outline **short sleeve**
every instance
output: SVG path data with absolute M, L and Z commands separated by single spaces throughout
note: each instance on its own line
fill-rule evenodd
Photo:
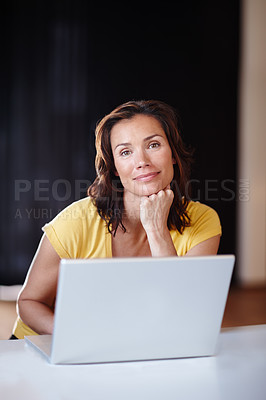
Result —
M 45 233 L 55 250 L 61 258 L 79 258 L 79 250 L 82 242 L 83 230 L 83 220 L 87 216 L 82 214 L 82 207 L 78 207 L 78 203 L 73 203 L 62 211 L 49 223 L 45 225 L 42 229 Z
M 112 257 L 111 236 L 106 227 L 105 221 L 100 217 L 96 208 L 89 197 L 86 198 L 73 203 L 62 211 L 49 223 L 42 228 L 55 250 L 61 258 L 81 258 Z

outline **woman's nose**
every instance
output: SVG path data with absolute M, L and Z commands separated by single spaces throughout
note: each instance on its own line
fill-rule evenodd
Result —
M 136 153 L 135 164 L 136 168 L 142 168 L 149 165 L 150 164 L 149 159 L 145 151 L 140 151 Z

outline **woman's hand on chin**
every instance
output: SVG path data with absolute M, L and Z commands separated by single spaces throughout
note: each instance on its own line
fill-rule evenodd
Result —
M 159 232 L 163 233 L 167 228 L 167 221 L 169 213 L 174 197 L 173 191 L 170 188 L 169 184 L 165 189 L 161 190 L 155 194 L 149 196 L 145 196 L 141 197 L 140 206 L 140 219 L 143 226 L 147 234 L 154 232 Z
M 164 257 L 177 255 L 170 233 L 167 226 L 168 215 L 174 198 L 174 195 L 169 186 L 155 194 L 153 194 L 147 197 L 142 197 L 140 203 L 140 220 L 146 232 L 152 256 L 155 257 Z

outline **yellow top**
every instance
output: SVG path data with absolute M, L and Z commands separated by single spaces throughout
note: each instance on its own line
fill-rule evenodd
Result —
M 112 257 L 112 244 L 111 235 L 108 231 L 105 222 L 99 215 L 89 196 L 73 203 L 62 211 L 49 223 L 44 226 L 43 230 L 56 251 L 61 258 L 108 258 Z M 191 220 L 191 225 L 185 228 L 181 235 L 177 230 L 170 230 L 171 236 L 178 255 L 183 256 L 193 247 L 200 243 L 214 236 L 221 234 L 221 227 L 219 218 L 216 212 L 211 208 L 198 202 L 190 201 L 187 208 L 188 214 Z M 24 338 L 24 335 L 31 335 L 36 334 L 18 318 L 13 331 L 14 335 L 19 338 Z

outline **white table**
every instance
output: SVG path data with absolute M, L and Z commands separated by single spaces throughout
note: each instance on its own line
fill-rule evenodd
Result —
M 5 400 L 17 399 L 28 400 L 77 400 L 81 399 L 100 400 L 132 400 L 171 400 L 183 399 L 226 400 L 266 400 L 266 325 L 257 325 L 223 330 L 219 338 L 219 343 L 216 356 L 208 357 L 184 359 L 87 365 L 54 366 L 50 364 L 39 354 L 25 344 L 24 340 L 14 341 L 0 341 L 0 399 Z

